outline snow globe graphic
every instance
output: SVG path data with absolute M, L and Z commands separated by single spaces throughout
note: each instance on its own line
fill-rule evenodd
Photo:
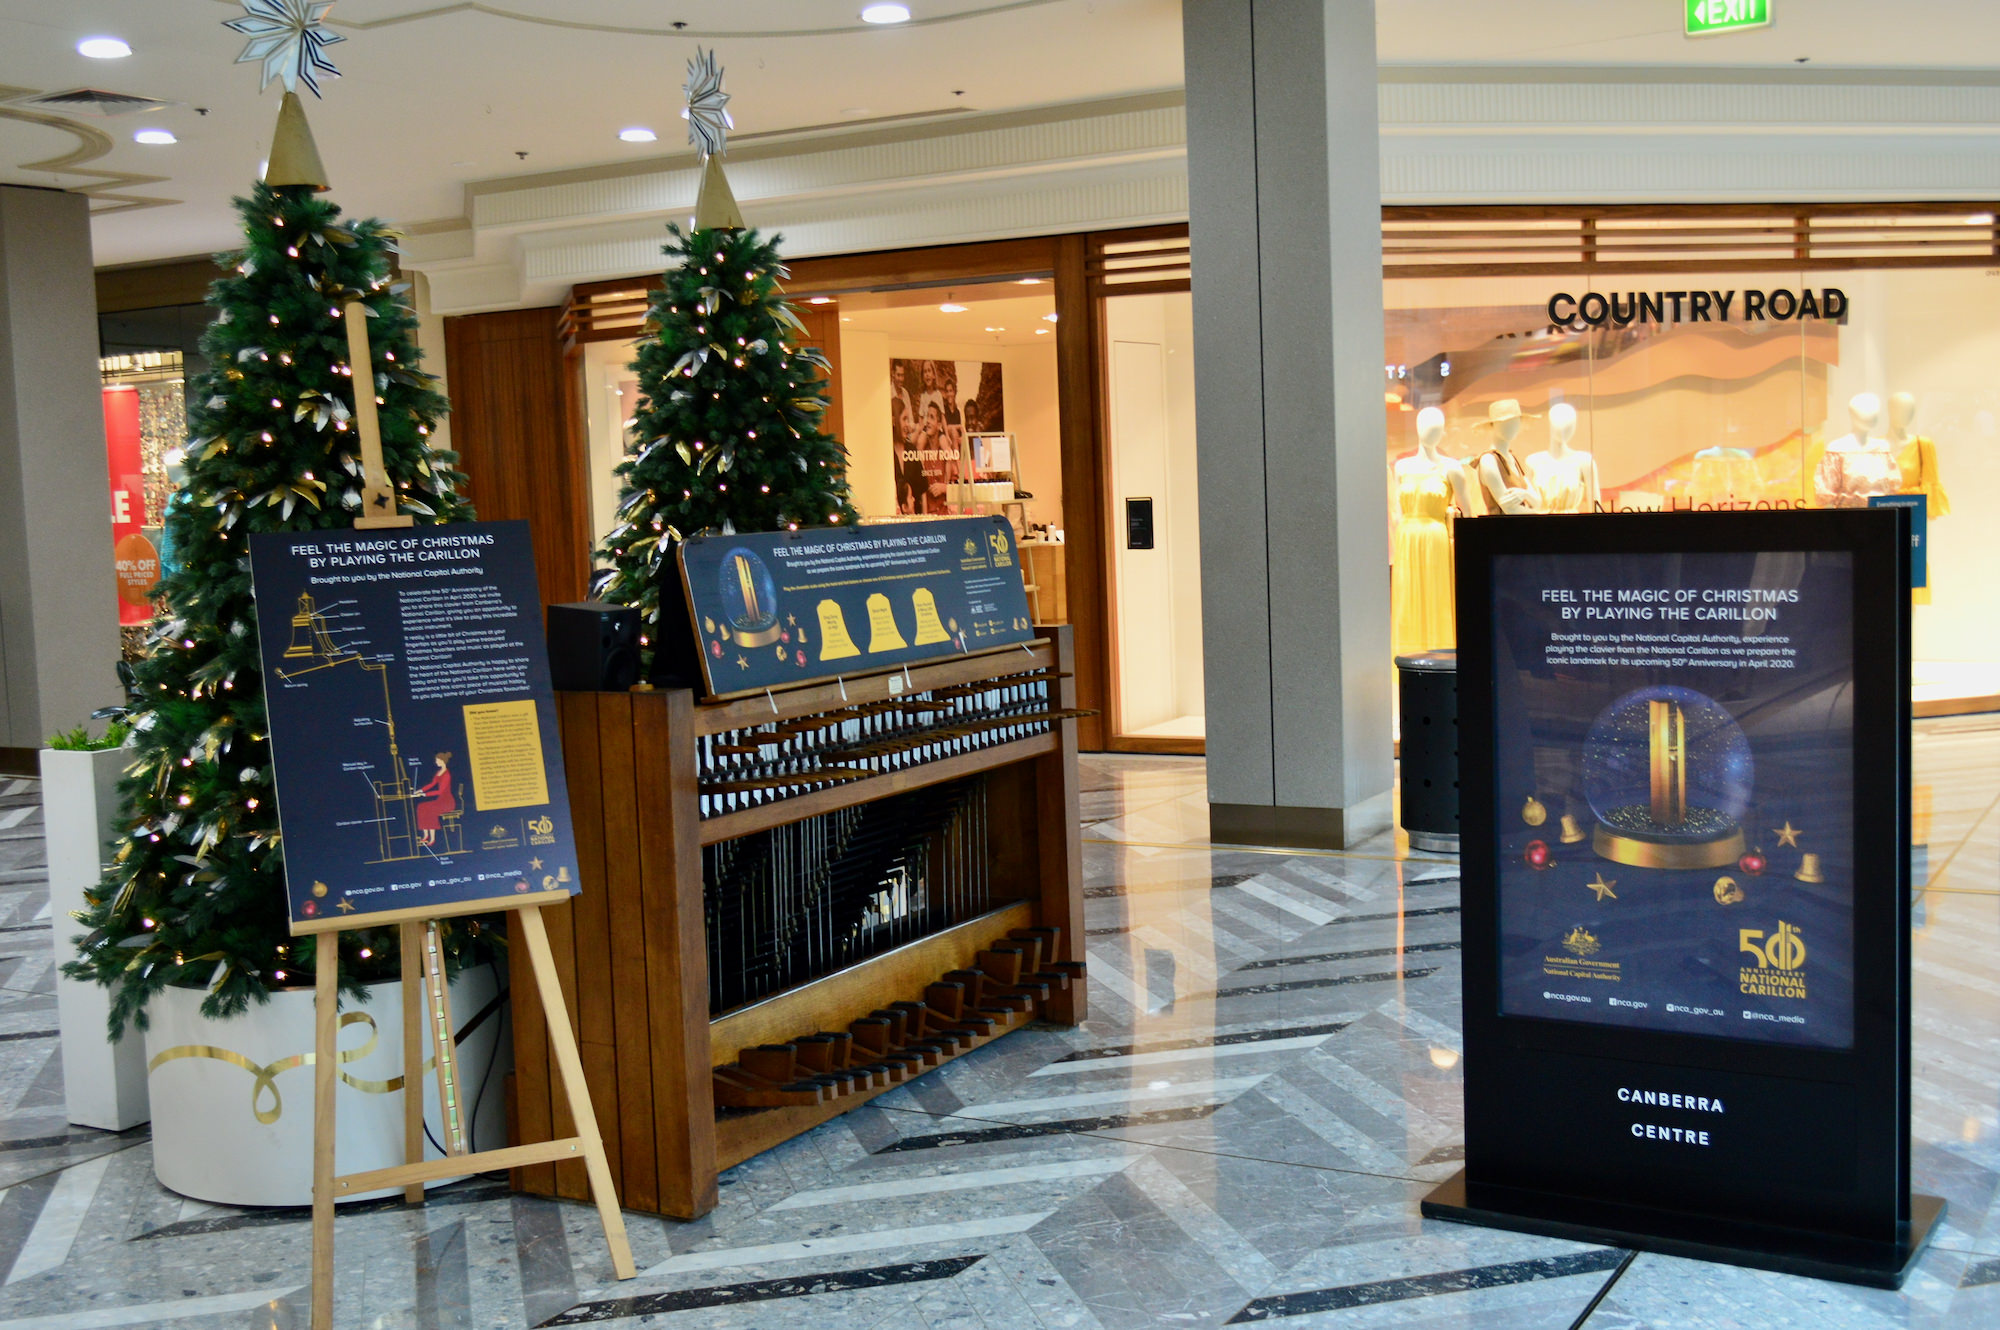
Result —
M 718 590 L 724 605 L 728 639 L 742 647 L 762 647 L 776 641 L 780 634 L 776 588 L 768 568 L 760 557 L 748 548 L 739 546 L 730 550 L 718 570 Z
M 1583 790 L 1597 821 L 1592 848 L 1603 858 L 1634 867 L 1676 870 L 1712 868 L 1734 864 L 1746 850 L 1741 820 L 1751 800 L 1755 766 L 1748 739 L 1726 708 L 1701 692 L 1674 686 L 1656 686 L 1629 692 L 1604 709 L 1590 726 L 1583 752 Z

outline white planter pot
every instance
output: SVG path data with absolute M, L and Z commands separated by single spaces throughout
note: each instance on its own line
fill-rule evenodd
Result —
M 200 991 L 169 989 L 149 1001 L 145 1041 L 152 1109 L 155 1173 L 165 1187 L 200 1201 L 237 1205 L 293 1206 L 310 1204 L 313 1160 L 314 1002 L 312 990 L 287 990 L 236 1018 L 217 1022 L 200 1016 Z M 365 1005 L 343 1004 L 339 1044 L 342 1058 L 336 1096 L 336 1172 L 346 1174 L 403 1164 L 403 1126 L 401 984 L 374 985 Z M 499 990 L 492 966 L 464 971 L 451 986 L 452 1017 L 457 1028 L 460 1076 L 472 1150 L 505 1145 L 504 1078 L 511 1066 L 511 1043 L 500 1044 L 504 1003 L 479 1019 Z M 437 1088 L 426 1041 L 425 1114 L 431 1136 L 442 1140 Z M 349 1201 L 400 1193 L 394 1189 L 341 1198 Z M 426 1158 L 439 1158 L 442 1151 L 427 1145 Z
M 77 958 L 71 939 L 80 929 L 71 916 L 85 907 L 84 892 L 98 883 L 116 833 L 117 783 L 129 756 L 122 748 L 96 751 L 43 750 L 40 754 L 59 1029 L 67 1118 L 69 1123 L 107 1130 L 122 1130 L 148 1121 L 145 1057 L 142 1039 L 133 1033 L 112 1044 L 106 1034 L 111 992 L 98 984 L 62 977 L 59 967 Z

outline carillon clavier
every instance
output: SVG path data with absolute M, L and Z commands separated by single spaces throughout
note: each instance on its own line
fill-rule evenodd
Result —
M 698 702 L 688 690 L 558 694 L 581 873 L 602 887 L 546 913 L 584 1064 L 624 1206 L 688 1219 L 713 1208 L 718 1172 L 1035 1018 L 1073 1025 L 1085 1012 L 1075 718 L 1069 629 L 1051 628 L 1030 645 L 723 701 Z M 562 1127 L 564 1109 L 534 1005 L 517 1000 L 515 1104 L 523 1136 Z M 517 1171 L 516 1185 L 548 1195 L 585 1196 L 582 1168 L 563 1163 Z

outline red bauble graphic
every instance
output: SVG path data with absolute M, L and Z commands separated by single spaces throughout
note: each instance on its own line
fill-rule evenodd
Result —
M 791 641 L 791 634 L 787 631 L 782 631 L 780 634 L 780 641 L 788 643 Z
M 1525 861 L 1537 869 L 1548 867 L 1551 858 L 1549 847 L 1545 841 L 1538 839 L 1528 842 L 1524 854 Z
M 805 653 L 801 650 L 795 653 L 797 664 L 802 667 L 806 665 L 807 661 Z
M 316 901 L 308 900 L 303 903 L 302 912 L 309 917 L 316 915 L 317 911 Z
M 1740 857 L 1739 868 L 1744 872 L 1755 875 L 1762 873 L 1768 866 L 1766 857 L 1758 849 L 1754 849 Z
M 723 650 L 720 641 L 712 641 L 710 646 L 711 654 L 718 659 L 722 656 Z

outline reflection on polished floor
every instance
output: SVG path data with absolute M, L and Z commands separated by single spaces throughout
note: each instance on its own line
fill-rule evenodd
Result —
M 1459 1166 L 1458 885 L 1454 860 L 1412 854 L 1390 837 L 1342 854 L 1210 846 L 1199 759 L 1086 757 L 1084 806 L 1093 1016 L 1078 1030 L 1024 1029 L 724 1175 L 719 1209 L 693 1225 L 629 1216 L 640 1280 L 616 1284 L 590 1207 L 509 1194 L 496 1179 L 457 1183 L 420 1212 L 385 1203 L 343 1213 L 340 1324 L 373 1327 L 635 1326 L 964 1328 L 1213 1326 L 1267 1321 L 1294 1327 L 1919 1327 L 2000 1325 L 2000 717 L 1964 717 L 1918 724 L 1919 834 L 1929 881 L 1917 899 L 1915 1165 L 1918 1187 L 1950 1199 L 1950 1218 L 1906 1289 L 1894 1294 L 1420 1220 L 1418 1198 Z M 303 1326 L 308 1224 L 302 1211 L 240 1211 L 185 1202 L 154 1182 L 146 1130 L 110 1137 L 63 1123 L 35 784 L 0 780 L 0 942 L 0 1104 L 0 1328 Z

